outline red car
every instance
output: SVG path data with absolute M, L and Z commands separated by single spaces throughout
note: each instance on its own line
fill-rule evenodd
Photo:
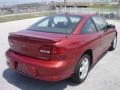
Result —
M 85 15 L 63 14 L 56 14 L 44 18 L 31 26 L 25 30 L 20 31 L 11 33 L 10 34 L 8 38 L 9 40 L 10 49 L 6 52 L 8 66 L 18 72 L 31 77 L 42 80 L 49 81 L 57 81 L 65 79 L 69 77 L 72 77 L 73 82 L 79 83 L 83 82 L 86 78 L 90 69 L 107 50 L 113 50 L 116 48 L 117 40 L 117 32 L 114 25 L 109 25 L 101 16 L 95 15 L 89 15 L 85 14 Z

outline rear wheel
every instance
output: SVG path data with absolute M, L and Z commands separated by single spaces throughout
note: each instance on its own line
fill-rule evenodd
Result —
M 112 42 L 111 46 L 109 50 L 111 51 L 115 50 L 115 49 L 117 45 L 117 36 L 115 36 L 114 40 Z
M 86 78 L 87 77 L 90 65 L 90 56 L 87 54 L 86 54 L 81 57 L 79 62 L 76 68 L 74 75 L 72 77 L 73 82 L 78 83 L 78 84 L 83 82 Z

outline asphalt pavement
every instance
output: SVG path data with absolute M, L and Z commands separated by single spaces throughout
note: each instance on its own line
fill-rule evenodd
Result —
M 116 50 L 112 52 L 107 52 L 93 68 L 90 72 L 86 80 L 81 84 L 77 85 L 73 83 L 71 83 L 69 79 L 53 83 L 41 81 L 42 80 L 37 80 L 17 73 L 10 69 L 8 67 L 6 64 L 5 52 L 9 47 L 7 37 L 8 37 L 8 33 L 25 29 L 33 23 L 40 19 L 41 18 L 34 18 L 32 19 L 28 19 L 16 21 L 12 21 L 3 23 L 0 23 L 0 90 L 38 90 L 120 90 L 120 34 L 120 21 L 114 20 L 108 20 L 109 23 L 115 24 L 118 31 L 118 44 Z

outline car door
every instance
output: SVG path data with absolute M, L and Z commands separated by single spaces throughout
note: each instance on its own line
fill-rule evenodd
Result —
M 102 34 L 102 38 L 101 36 L 102 42 L 102 49 L 104 53 L 106 51 L 106 49 L 107 51 L 110 46 L 113 39 L 114 34 L 111 32 L 110 28 L 107 28 L 108 25 L 104 18 L 99 16 L 93 16 L 92 18 L 97 28 L 98 32 L 101 32 Z
M 84 37 L 79 37 L 85 39 L 82 41 L 86 42 L 87 40 L 91 42 L 91 43 L 87 45 L 89 46 L 85 46 L 92 49 L 93 51 L 93 61 L 94 59 L 93 63 L 95 63 L 99 56 L 101 55 L 102 51 L 102 46 L 101 48 L 102 44 L 102 41 L 101 43 L 102 40 L 101 41 L 102 34 L 102 32 L 98 32 L 96 27 L 92 19 L 91 18 L 89 19 L 88 20 L 83 27 L 80 32 L 81 35 L 79 35 Z

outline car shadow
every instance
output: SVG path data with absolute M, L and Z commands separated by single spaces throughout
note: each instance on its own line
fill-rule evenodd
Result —
M 6 69 L 3 73 L 3 77 L 11 84 L 23 90 L 62 90 L 68 86 L 68 85 L 73 86 L 75 86 L 78 85 L 69 81 L 71 80 L 67 79 L 62 81 L 56 82 L 47 82 L 31 78 L 20 74 L 15 72 L 15 71 L 12 70 L 8 68 L 9 69 Z

